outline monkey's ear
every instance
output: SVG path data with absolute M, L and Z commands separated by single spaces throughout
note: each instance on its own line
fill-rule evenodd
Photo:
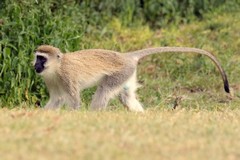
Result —
M 57 58 L 60 59 L 61 58 L 61 54 L 57 54 Z
M 35 55 L 39 52 L 38 49 L 34 49 L 33 52 L 34 56 Z

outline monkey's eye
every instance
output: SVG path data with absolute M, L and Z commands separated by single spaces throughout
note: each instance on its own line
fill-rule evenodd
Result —
M 38 55 L 37 58 L 40 62 L 45 63 L 47 60 L 45 57 L 41 56 Z

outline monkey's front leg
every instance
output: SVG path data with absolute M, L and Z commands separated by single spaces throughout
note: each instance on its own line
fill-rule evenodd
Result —
M 53 97 L 55 98 L 50 97 L 50 99 L 46 105 L 43 107 L 46 109 L 56 109 L 60 107 L 63 102 L 63 101 L 62 97 Z
M 80 109 L 81 104 L 80 97 L 79 93 L 75 93 L 77 94 L 68 94 L 65 98 L 66 105 L 72 109 Z

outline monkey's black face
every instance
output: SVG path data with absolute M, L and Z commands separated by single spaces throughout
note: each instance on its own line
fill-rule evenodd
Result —
M 47 60 L 48 59 L 43 56 L 37 55 L 36 60 L 34 67 L 35 67 L 35 71 L 38 73 L 41 73 L 44 69 L 45 68 L 44 65 L 47 61 Z

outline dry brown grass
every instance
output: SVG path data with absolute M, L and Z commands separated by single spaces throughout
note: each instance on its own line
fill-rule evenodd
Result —
M 181 109 L 173 110 L 148 110 L 143 114 L 138 114 L 130 112 L 122 111 L 88 112 L 90 111 L 47 111 L 36 109 L 29 110 L 21 109 L 14 110 L 0 109 L 0 155 L 1 159 L 32 159 L 36 160 L 41 159 L 118 159 L 166 159 L 168 160 L 173 159 L 192 160 L 213 159 L 224 160 L 228 159 L 235 160 L 240 159 L 240 115 L 240 110 L 207 111 L 201 110 L 187 110 Z

